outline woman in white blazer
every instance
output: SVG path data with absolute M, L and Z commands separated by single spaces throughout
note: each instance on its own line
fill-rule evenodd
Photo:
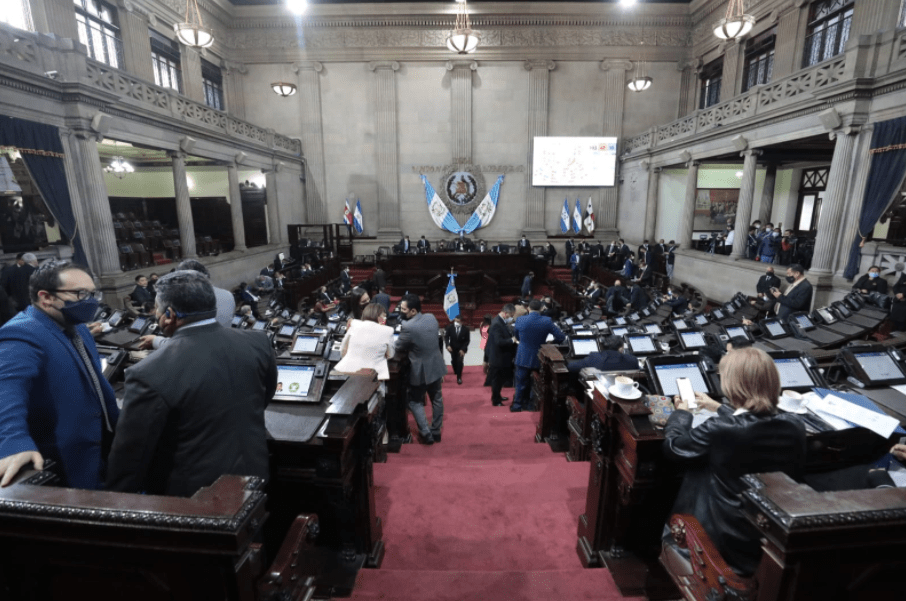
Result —
M 334 368 L 335 372 L 352 374 L 364 369 L 371 369 L 376 371 L 379 380 L 389 380 L 389 372 L 387 360 L 394 355 L 394 329 L 382 324 L 386 323 L 386 310 L 380 304 L 372 303 L 363 308 L 361 320 L 350 320 L 341 348 L 342 359 Z

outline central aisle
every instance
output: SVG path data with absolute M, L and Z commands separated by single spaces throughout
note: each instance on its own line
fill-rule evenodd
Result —
M 583 570 L 575 550 L 577 521 L 585 502 L 589 463 L 568 463 L 562 453 L 554 454 L 546 444 L 533 443 L 537 412 L 509 413 L 508 405 L 492 408 L 481 367 L 466 367 L 461 387 L 450 374 L 444 383 L 445 416 L 441 442 L 430 446 L 416 444 L 404 445 L 401 454 L 390 455 L 388 463 L 374 465 L 377 513 L 382 519 L 386 553 L 381 570 L 360 570 L 352 598 L 359 600 L 405 601 L 504 600 L 510 601 L 591 600 L 622 599 L 607 569 Z M 512 389 L 505 389 L 504 395 L 512 398 Z

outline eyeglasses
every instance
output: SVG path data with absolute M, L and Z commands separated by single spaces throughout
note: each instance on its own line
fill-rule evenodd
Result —
M 94 290 L 79 289 L 75 290 L 60 289 L 53 291 L 54 294 L 62 292 L 73 294 L 76 296 L 79 301 L 85 300 L 89 298 L 93 298 L 97 300 L 101 300 L 103 296 L 102 291 L 96 289 Z

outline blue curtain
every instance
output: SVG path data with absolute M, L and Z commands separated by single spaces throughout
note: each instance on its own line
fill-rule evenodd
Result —
M 0 145 L 11 146 L 19 150 L 39 192 L 58 223 L 60 228 L 72 243 L 75 262 L 87 265 L 87 259 L 76 231 L 76 224 L 65 173 L 62 144 L 57 127 L 10 117 L 0 116 Z
M 860 244 L 864 236 L 868 236 L 882 215 L 901 188 L 906 174 L 906 116 L 875 124 L 871 144 L 871 164 L 863 199 L 863 203 L 858 225 L 858 232 L 851 246 L 849 258 L 844 274 L 845 279 L 852 280 L 857 275 L 861 260 Z

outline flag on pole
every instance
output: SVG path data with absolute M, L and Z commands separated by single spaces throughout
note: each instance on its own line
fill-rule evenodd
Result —
M 592 205 L 592 201 L 591 197 L 589 197 L 585 214 L 584 225 L 589 234 L 593 234 L 595 228 L 594 215 L 594 210 Z
M 575 208 L 573 214 L 573 228 L 575 233 L 578 234 L 582 231 L 582 217 L 581 204 L 579 199 L 577 197 Z
M 348 226 L 352 224 L 353 220 L 352 212 L 351 211 L 348 198 L 345 201 L 345 206 L 344 215 L 343 219 L 345 224 Z
M 357 233 L 361 234 L 363 231 L 363 217 L 361 207 L 360 199 L 357 199 L 356 204 L 355 210 L 353 216 L 353 222 Z
M 568 201 L 565 197 L 563 206 L 560 217 L 560 222 L 561 232 L 565 234 L 569 231 L 570 227 L 570 215 Z
M 449 275 L 449 280 L 444 299 L 443 307 L 448 317 L 451 321 L 456 317 L 460 315 L 458 300 L 458 294 L 455 285 L 454 278 L 457 276 L 451 272 Z

